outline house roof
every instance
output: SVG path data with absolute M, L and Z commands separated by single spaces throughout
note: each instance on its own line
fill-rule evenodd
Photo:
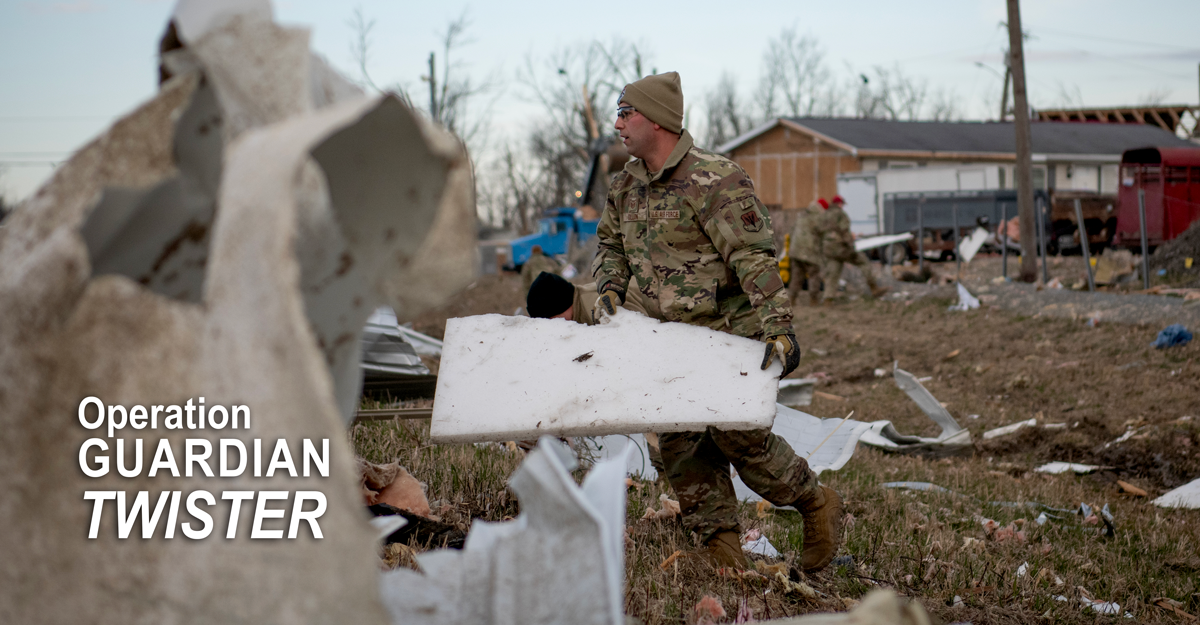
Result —
M 780 118 L 762 125 L 719 147 L 718 152 L 729 153 L 779 125 L 816 136 L 860 156 L 881 156 L 973 154 L 1010 155 L 1015 154 L 1015 130 L 1012 122 L 917 122 L 846 118 Z M 1129 149 L 1150 146 L 1177 147 L 1195 147 L 1195 145 L 1155 126 L 1139 124 L 1116 124 L 1069 122 L 1031 122 L 1032 149 L 1035 154 L 1080 155 L 1119 155 Z

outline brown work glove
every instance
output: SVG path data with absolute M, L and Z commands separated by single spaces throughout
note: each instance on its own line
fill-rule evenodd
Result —
M 593 323 L 600 323 L 601 315 L 605 315 L 611 317 L 615 315 L 617 308 L 623 304 L 625 296 L 625 292 L 611 285 L 611 283 L 606 283 L 602 288 L 598 297 L 592 311 Z
M 770 366 L 773 356 L 778 356 L 784 370 L 779 377 L 784 378 L 798 367 L 801 352 L 794 334 L 781 334 L 766 339 L 766 349 L 761 367 L 763 371 Z

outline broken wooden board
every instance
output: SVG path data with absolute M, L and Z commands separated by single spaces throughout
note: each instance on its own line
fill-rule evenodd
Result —
M 489 315 L 452 319 L 447 324 L 431 426 L 431 437 L 438 442 L 472 442 L 532 439 L 545 434 L 566 436 L 703 430 L 707 426 L 738 430 L 770 427 L 774 419 L 780 366 L 776 361 L 765 371 L 761 370 L 763 343 L 698 326 L 660 322 L 635 313 L 621 311 L 606 324 L 587 326 L 565 320 Z

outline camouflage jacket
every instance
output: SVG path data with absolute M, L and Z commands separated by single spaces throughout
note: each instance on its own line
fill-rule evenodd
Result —
M 528 260 L 522 266 L 521 274 L 524 292 L 528 291 L 533 282 L 541 272 L 545 272 L 557 274 L 559 270 L 559 263 L 555 260 L 542 254 L 532 254 Z
M 575 285 L 572 314 L 573 321 L 587 325 L 594 325 L 595 323 L 592 317 L 592 311 L 598 297 L 598 291 L 595 282 L 581 285 Z M 634 290 L 628 292 L 622 308 L 640 313 L 644 315 L 646 312 L 641 304 L 639 291 Z
M 747 337 L 791 333 L 792 310 L 777 267 L 768 212 L 755 195 L 751 180 L 735 162 L 695 147 L 686 129 L 660 172 L 649 173 L 641 159 L 630 163 L 613 180 L 597 232 L 599 249 L 591 269 L 601 290 L 608 282 L 629 292 L 638 291 L 649 317 L 704 326 Z
M 815 263 L 821 262 L 822 252 L 822 234 L 819 228 L 819 222 L 823 217 L 823 211 L 818 203 L 814 202 L 798 211 L 791 237 L 791 244 L 788 256 L 804 262 Z
M 850 219 L 843 209 L 836 204 L 824 211 L 821 227 L 822 235 L 822 251 L 825 257 L 829 259 L 847 261 L 855 255 L 854 240 L 850 230 Z

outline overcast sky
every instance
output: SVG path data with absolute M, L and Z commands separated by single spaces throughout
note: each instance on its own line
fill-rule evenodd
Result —
M 449 21 L 467 11 L 471 43 L 461 50 L 465 69 L 479 79 L 493 78 L 503 86 L 494 95 L 492 141 L 519 140 L 541 114 L 514 75 L 527 57 L 540 58 L 563 46 L 618 37 L 637 43 L 647 59 L 647 68 L 679 71 L 692 117 L 704 115 L 696 105 L 725 70 L 735 73 L 747 98 L 754 86 L 766 40 L 788 27 L 818 39 L 831 69 L 841 77 L 899 64 L 903 71 L 955 96 L 966 119 L 995 118 L 1002 71 L 1000 49 L 1006 45 L 1004 0 L 891 0 L 848 2 L 770 1 L 661 3 L 648 1 L 590 3 L 543 1 L 403 3 L 389 0 L 277 0 L 276 21 L 312 28 L 312 47 L 350 76 L 359 76 L 350 50 L 355 31 L 348 25 L 357 6 L 375 24 L 369 71 L 377 84 L 401 84 L 419 98 L 429 52 L 439 47 L 439 35 Z M 174 3 L 167 0 L 0 0 L 0 190 L 9 201 L 26 197 L 53 171 L 47 163 L 63 159 L 156 90 L 156 46 Z M 1080 102 L 1087 106 L 1133 105 L 1152 95 L 1167 103 L 1196 104 L 1200 96 L 1200 0 L 1164 0 L 1147 10 L 1114 0 L 1026 0 L 1021 20 L 1032 37 L 1026 48 L 1031 104 L 1046 107 Z

